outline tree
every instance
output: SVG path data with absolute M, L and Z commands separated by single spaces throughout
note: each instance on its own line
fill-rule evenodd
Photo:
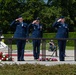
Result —
M 43 0 L 0 0 L 0 27 L 2 28 L 3 32 L 3 33 L 7 33 L 11 31 L 10 28 L 10 23 L 14 20 L 20 15 L 22 15 L 24 19 L 24 22 L 25 20 L 28 24 L 32 22 L 36 17 L 40 17 L 41 21 L 42 25 L 43 23 L 44 32 L 52 32 L 54 31 L 52 27 L 52 25 L 56 18 L 58 18 L 62 15 L 66 17 L 67 23 L 69 23 L 70 31 L 76 31 L 76 29 L 73 27 L 76 27 L 75 25 L 76 23 L 76 9 L 75 11 L 76 7 L 76 0 L 45 0 L 47 1 Z M 14 33 L 14 30 L 13 31 Z
M 0 18 L 0 22 L 1 28 L 3 31 L 3 33 L 6 33 L 10 31 L 10 26 L 9 26 L 11 22 L 12 21 L 20 15 L 23 13 L 21 12 L 24 12 L 23 8 L 24 10 L 23 6 L 25 5 L 20 5 L 22 4 L 17 2 L 19 1 L 15 0 L 0 0 L 0 16 L 1 14 Z

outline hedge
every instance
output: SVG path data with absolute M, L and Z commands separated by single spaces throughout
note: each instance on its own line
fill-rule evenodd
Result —
M 65 64 L 59 65 L 54 65 L 56 66 L 52 65 L 54 66 L 48 66 L 36 64 L 22 64 L 16 65 L 18 64 L 11 64 L 13 65 L 9 64 L 4 64 L 2 67 L 0 64 L 0 75 L 76 75 L 76 65 Z
M 55 38 L 56 34 L 57 33 L 44 33 L 43 37 L 44 35 L 44 38 Z M 69 32 L 69 38 L 76 38 L 76 32 Z M 68 40 L 67 43 L 68 46 L 74 46 L 74 41 L 72 40 Z M 56 42 L 57 42 L 57 41 L 56 40 Z
M 55 38 L 56 33 L 44 33 L 43 36 L 43 38 Z M 76 38 L 76 32 L 69 32 L 69 38 Z M 13 36 L 13 34 L 3 34 L 5 38 L 9 38 Z
M 43 36 L 43 38 L 55 38 L 56 34 L 57 33 L 44 33 Z M 70 32 L 69 34 L 69 38 L 76 38 L 76 32 Z M 69 41 L 68 39 L 67 45 L 72 46 L 74 45 L 74 41 L 72 40 Z M 13 35 L 14 34 L 3 34 L 5 38 L 11 38 Z M 49 41 L 50 40 L 46 41 L 49 42 Z M 14 40 L 14 42 L 15 42 L 15 41 Z M 57 41 L 56 40 L 56 42 L 57 42 Z

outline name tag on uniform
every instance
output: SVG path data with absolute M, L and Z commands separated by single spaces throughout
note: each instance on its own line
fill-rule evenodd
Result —
M 67 26 L 64 27 L 67 28 Z
M 59 28 L 61 27 L 60 25 Z
M 22 26 L 23 28 L 23 24 L 22 22 Z
M 42 29 L 42 26 L 40 26 L 40 29 Z

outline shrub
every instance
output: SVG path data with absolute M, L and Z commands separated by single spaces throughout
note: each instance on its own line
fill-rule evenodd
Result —
M 55 38 L 56 34 L 57 33 L 44 33 L 43 36 L 43 38 Z M 69 38 L 75 38 L 76 36 L 76 32 L 70 32 L 69 34 Z M 70 46 L 74 46 L 74 41 L 72 40 L 68 40 L 67 45 Z M 14 35 L 12 34 L 4 34 L 4 37 L 6 38 L 10 38 Z M 17 42 L 13 41 L 13 44 Z M 46 41 L 49 42 L 49 40 Z M 6 41 L 5 41 L 6 43 L 8 42 Z M 58 42 L 56 41 L 55 41 L 56 43 Z
M 10 65 L 4 64 L 6 65 L 0 66 L 0 75 L 76 75 L 76 65 L 65 64 L 61 65 L 49 66 L 42 65 L 36 64 L 21 64 L 17 65 L 17 64 Z

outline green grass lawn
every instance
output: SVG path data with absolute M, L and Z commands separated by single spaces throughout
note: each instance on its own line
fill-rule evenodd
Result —
M 32 43 L 26 43 L 25 49 L 28 50 L 32 50 L 33 48 Z M 74 47 L 72 46 L 66 46 L 66 50 L 74 50 Z M 15 50 L 17 49 L 16 45 L 12 45 L 12 49 Z M 46 50 L 48 50 L 49 46 L 48 42 L 46 45 Z M 41 48 L 42 50 L 42 46 L 41 44 Z
M 74 50 L 74 47 L 72 46 L 66 46 L 66 50 Z

